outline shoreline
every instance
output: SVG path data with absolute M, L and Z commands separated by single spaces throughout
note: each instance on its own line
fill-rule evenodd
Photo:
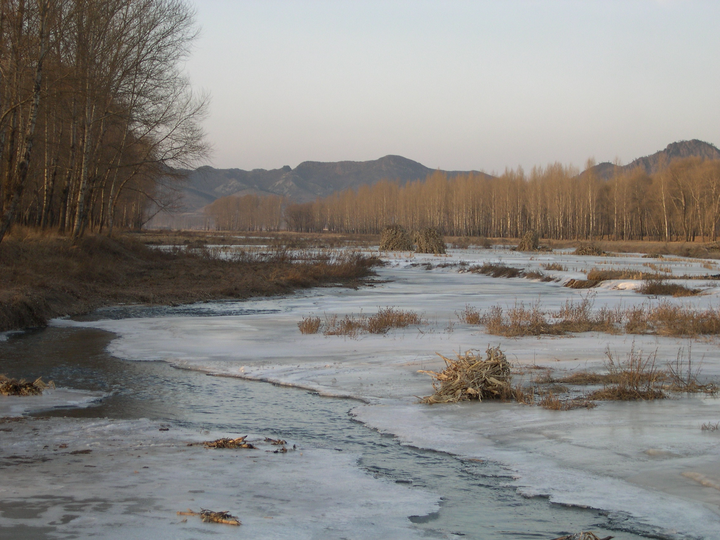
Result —
M 242 254 L 231 260 L 219 258 L 202 245 L 194 249 L 179 248 L 168 251 L 153 248 L 135 238 L 89 236 L 75 243 L 66 238 L 46 238 L 3 241 L 0 248 L 0 332 L 46 326 L 51 318 L 81 315 L 103 307 L 124 304 L 157 305 L 175 305 L 218 300 L 233 300 L 289 294 L 297 290 L 332 285 L 358 287 L 374 274 L 372 268 L 381 263 L 377 258 L 352 254 L 334 259 L 317 257 L 313 260 L 296 260 L 281 247 L 268 254 Z

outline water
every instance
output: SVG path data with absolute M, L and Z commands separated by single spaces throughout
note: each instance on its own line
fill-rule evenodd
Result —
M 13 336 L 0 344 L 0 371 L 12 377 L 34 378 L 41 375 L 58 386 L 105 392 L 107 396 L 97 406 L 81 409 L 65 409 L 43 412 L 43 416 L 59 416 L 80 419 L 130 419 L 145 418 L 193 430 L 220 430 L 240 434 L 250 432 L 297 441 L 300 445 L 359 455 L 358 465 L 370 474 L 411 488 L 440 494 L 441 502 L 439 512 L 406 516 L 426 538 L 549 539 L 572 532 L 592 530 L 601 537 L 611 535 L 618 539 L 659 538 L 641 530 L 623 515 L 607 515 L 597 511 L 553 504 L 542 498 L 524 498 L 511 485 L 507 471 L 493 463 L 457 458 L 449 454 L 403 446 L 393 437 L 381 434 L 354 420 L 349 411 L 358 404 L 353 400 L 322 397 L 314 393 L 298 389 L 177 369 L 163 362 L 131 362 L 113 358 L 105 350 L 113 335 L 93 329 L 49 328 Z M 51 526 L 34 528 L 29 538 L 52 538 L 55 529 Z M 24 538 L 24 527 L 4 528 L 2 538 Z

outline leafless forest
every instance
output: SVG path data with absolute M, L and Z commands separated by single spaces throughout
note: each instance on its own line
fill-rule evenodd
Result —
M 198 120 L 204 115 L 205 99 L 194 96 L 180 68 L 195 34 L 193 12 L 185 0 L 0 0 L 0 211 L 0 241 L 13 223 L 57 229 L 78 237 L 87 229 L 111 230 L 113 226 L 138 226 L 148 219 L 149 208 L 166 206 L 161 179 L 170 177 L 168 167 L 190 166 L 206 152 Z
M 674 161 L 655 174 L 649 175 L 640 167 L 628 172 L 619 171 L 609 181 L 594 176 L 590 168 L 581 175 L 577 169 L 556 164 L 544 168 L 536 167 L 528 174 L 521 170 L 510 170 L 493 179 L 475 174 L 450 178 L 439 171 L 424 180 L 405 184 L 389 181 L 342 192 L 310 203 L 288 204 L 281 197 L 233 196 L 220 198 L 206 209 L 221 230 L 276 230 L 285 224 L 292 231 L 329 231 L 354 233 L 378 233 L 388 224 L 397 223 L 411 229 L 433 227 L 450 236 L 520 237 L 528 230 L 536 230 L 544 239 L 586 239 L 712 241 L 717 239 L 720 214 L 720 161 L 688 158 Z

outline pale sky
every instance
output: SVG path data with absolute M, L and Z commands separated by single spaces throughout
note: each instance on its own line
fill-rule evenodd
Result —
M 720 0 L 193 0 L 201 33 L 186 68 L 194 88 L 211 93 L 210 117 L 203 123 L 214 150 L 209 163 L 218 168 L 271 169 L 307 161 L 373 160 L 389 154 L 399 154 L 432 168 L 494 172 L 557 162 L 583 168 L 587 160 L 627 162 L 662 149 L 671 142 L 697 138 L 720 146 Z

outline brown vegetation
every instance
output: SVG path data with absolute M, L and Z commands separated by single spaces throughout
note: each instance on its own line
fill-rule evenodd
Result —
M 250 443 L 246 442 L 247 435 L 235 439 L 227 438 L 223 438 L 212 441 L 207 441 L 203 443 L 204 448 L 223 449 L 256 449 L 256 447 Z
M 528 230 L 523 236 L 520 242 L 516 248 L 517 251 L 537 251 L 539 247 L 539 234 L 534 230 Z
M 668 283 L 667 281 L 660 279 L 651 279 L 645 281 L 641 287 L 637 291 L 638 293 L 653 296 L 667 296 L 680 297 L 695 296 L 701 293 L 701 290 L 689 288 L 677 283 Z
M 379 247 L 380 251 L 412 251 L 415 247 L 409 234 L 405 228 L 399 225 L 388 225 L 382 231 L 380 245 Z
M 434 379 L 433 386 L 435 391 L 433 395 L 422 398 L 422 402 L 427 404 L 446 403 L 452 403 L 469 400 L 506 399 L 514 398 L 514 393 L 511 385 L 512 377 L 510 371 L 510 365 L 502 351 L 498 347 L 487 349 L 485 359 L 468 351 L 463 355 L 457 354 L 457 361 L 438 354 L 445 361 L 446 367 L 441 373 L 424 370 L 418 371 L 429 375 Z
M 7 396 L 28 396 L 41 395 L 46 388 L 54 388 L 53 382 L 43 383 L 42 378 L 38 378 L 33 382 L 29 382 L 22 379 L 18 380 L 9 378 L 3 375 L 0 375 L 0 395 Z
M 567 301 L 557 312 L 549 312 L 542 310 L 539 302 L 527 306 L 521 302 L 507 308 L 494 306 L 481 313 L 468 304 L 457 316 L 460 320 L 469 324 L 484 324 L 488 333 L 508 337 L 551 335 L 561 335 L 569 333 L 593 332 L 639 334 L 653 334 L 677 337 L 693 337 L 703 335 L 720 335 L 720 310 L 711 308 L 699 310 L 663 302 L 656 305 L 633 306 L 624 310 L 603 308 L 596 310 L 592 309 L 593 301 L 591 296 L 587 296 L 578 302 Z
M 592 243 L 590 244 L 582 244 L 576 248 L 574 254 L 581 256 L 603 256 L 607 253 L 596 244 Z
M 442 237 L 435 228 L 424 228 L 415 234 L 416 252 L 419 253 L 446 254 L 446 246 Z
M 325 336 L 336 335 L 355 338 L 364 333 L 377 334 L 384 334 L 394 328 L 405 328 L 412 325 L 419 325 L 424 323 L 422 317 L 415 312 L 399 310 L 393 307 L 379 308 L 377 313 L 373 315 L 361 315 L 349 314 L 342 317 L 335 314 L 331 315 L 325 315 L 324 321 L 314 316 L 306 316 L 297 324 L 302 334 L 316 334 L 322 332 Z
M 241 523 L 237 517 L 232 515 L 227 511 L 222 511 L 216 512 L 202 508 L 200 512 L 195 512 L 189 509 L 186 511 L 181 511 L 177 512 L 177 515 L 186 516 L 195 516 L 200 517 L 203 522 L 216 523 L 237 526 L 241 525 Z
M 222 258 L 205 248 L 193 249 L 176 248 L 168 250 L 154 249 L 135 239 L 111 239 L 100 236 L 89 236 L 74 243 L 66 238 L 49 237 L 27 238 L 21 241 L 11 239 L 0 243 L 0 331 L 45 325 L 49 318 L 84 313 L 105 305 L 124 303 L 170 304 L 212 300 L 285 294 L 295 289 L 331 284 L 336 285 L 356 286 L 372 274 L 372 267 L 380 263 L 378 259 L 355 254 L 335 255 L 308 252 L 295 258 L 282 248 L 252 252 L 242 251 L 225 253 Z

